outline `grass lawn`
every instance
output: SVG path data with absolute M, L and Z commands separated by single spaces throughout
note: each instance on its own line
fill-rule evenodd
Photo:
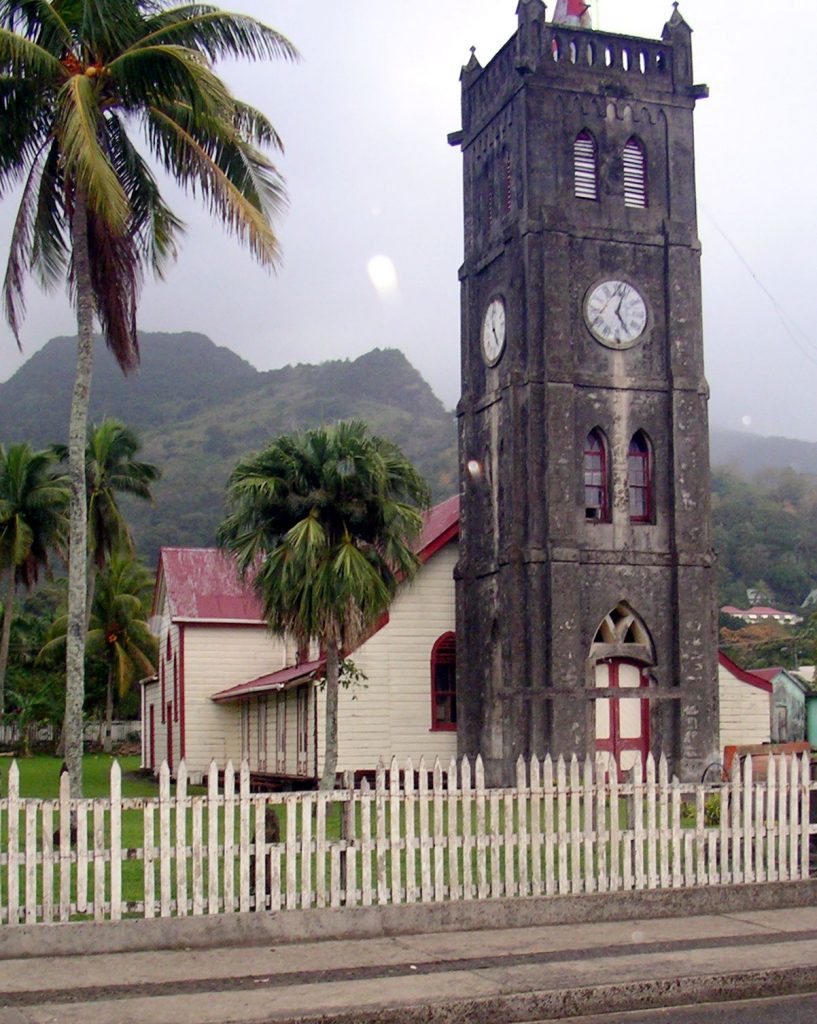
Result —
M 20 796 L 29 798 L 56 799 L 59 795 L 59 775 L 62 759 L 55 756 L 36 755 L 31 757 L 15 759 L 20 772 Z M 85 798 L 108 798 L 110 791 L 110 770 L 115 757 L 103 754 L 86 754 L 83 759 L 83 788 Z M 122 773 L 122 798 L 158 796 L 158 784 L 148 778 L 134 775 L 140 768 L 140 756 L 117 757 Z M 0 761 L 0 795 L 8 796 L 8 777 L 13 759 L 4 757 Z

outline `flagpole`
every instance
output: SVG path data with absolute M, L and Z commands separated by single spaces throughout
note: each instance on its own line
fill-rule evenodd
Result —
M 600 0 L 595 0 L 595 24 L 596 30 L 601 31 L 600 5 Z

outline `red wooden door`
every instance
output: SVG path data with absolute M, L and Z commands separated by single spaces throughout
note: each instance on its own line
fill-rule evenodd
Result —
M 595 701 L 596 735 L 596 753 L 612 755 L 618 767 L 619 777 L 631 770 L 639 758 L 644 767 L 649 747 L 649 701 L 628 697 L 614 698 L 600 698 Z M 608 689 L 634 689 L 646 687 L 649 683 L 644 668 L 637 663 L 621 659 L 597 662 L 595 671 L 596 687 Z

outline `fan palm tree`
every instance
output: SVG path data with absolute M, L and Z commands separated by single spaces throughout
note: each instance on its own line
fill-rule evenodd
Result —
M 399 582 L 411 578 L 419 563 L 412 546 L 422 527 L 422 509 L 428 506 L 429 494 L 423 479 L 394 444 L 369 433 L 365 424 L 353 421 L 275 439 L 266 449 L 239 462 L 228 482 L 228 514 L 219 528 L 219 543 L 235 556 L 241 577 L 252 580 L 271 630 L 294 637 L 300 649 L 316 639 L 326 656 L 326 745 L 320 789 L 334 788 L 338 748 L 337 717 L 340 656 L 353 649 L 389 606 Z
M 281 179 L 261 147 L 281 148 L 275 129 L 260 112 L 234 98 L 213 70 L 212 63 L 222 57 L 253 59 L 297 56 L 293 46 L 276 31 L 247 16 L 225 12 L 206 2 L 171 6 L 167 0 L 0 0 L 0 106 L 4 129 L 0 137 L 0 195 L 22 182 L 22 195 L 13 231 L 4 286 L 5 315 L 17 338 L 24 311 L 24 281 L 31 272 L 46 289 L 66 278 L 78 321 L 77 367 L 69 428 L 70 525 L 69 550 L 69 624 L 66 651 L 66 760 L 74 793 L 81 796 L 87 541 L 85 451 L 94 319 L 98 320 L 108 345 L 124 372 L 135 368 L 139 359 L 135 314 L 144 271 L 151 270 L 160 276 L 175 252 L 181 223 L 163 200 L 154 174 L 132 138 L 139 135 L 155 162 L 185 189 L 201 197 L 214 215 L 239 237 L 263 265 L 274 266 L 280 253 L 271 220 L 284 198 Z
M 88 550 L 87 611 L 86 624 L 90 620 L 97 574 L 103 569 L 113 552 L 120 551 L 133 555 L 134 549 L 132 534 L 117 501 L 117 494 L 128 494 L 147 501 L 152 501 L 151 484 L 159 478 L 160 472 L 155 465 L 139 461 L 135 457 L 142 445 L 136 433 L 119 420 L 106 417 L 100 424 L 91 427 L 86 448 L 86 476 L 88 531 L 87 546 Z M 68 455 L 67 446 L 54 446 L 61 460 L 66 460 Z
M 2 632 L 0 636 L 0 717 L 4 706 L 4 691 L 15 593 L 19 584 L 29 590 L 37 580 L 41 569 L 47 567 L 51 551 L 62 551 L 67 532 L 66 508 L 68 501 L 67 477 L 58 472 L 56 455 L 51 451 L 33 451 L 27 443 L 6 447 L 0 444 L 0 578 L 4 577 L 5 595 Z
M 125 553 L 121 552 L 113 555 L 98 579 L 87 636 L 86 648 L 88 656 L 102 659 L 107 669 L 104 745 L 105 752 L 110 752 L 115 688 L 120 698 L 124 697 L 137 677 L 152 675 L 156 670 L 159 643 L 148 625 L 149 605 L 154 576 L 145 566 Z M 40 653 L 41 660 L 64 650 L 68 625 L 67 615 L 56 620 Z

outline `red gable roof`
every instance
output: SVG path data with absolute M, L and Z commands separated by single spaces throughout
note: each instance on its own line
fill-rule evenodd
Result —
M 233 561 L 217 548 L 162 548 L 160 553 L 159 578 L 163 576 L 172 619 L 261 622 L 263 618 L 261 606 L 251 589 L 240 582 Z M 424 563 L 459 533 L 459 497 L 455 496 L 429 510 L 425 517 L 424 527 L 417 545 L 417 553 Z
M 171 617 L 175 619 L 237 621 L 258 622 L 263 621 L 261 606 L 251 589 L 240 582 L 233 560 L 216 548 L 162 548 L 160 554 L 159 573 L 164 579 Z
M 760 671 L 748 671 L 741 668 L 720 650 L 718 654 L 720 665 L 725 668 L 740 681 L 748 684 L 769 693 L 773 693 L 773 687 L 771 682 L 766 679 L 761 677 Z
M 752 670 L 755 675 L 759 676 L 768 682 L 772 682 L 775 678 L 778 675 L 783 671 L 782 667 L 771 667 L 773 668 L 758 669 Z

